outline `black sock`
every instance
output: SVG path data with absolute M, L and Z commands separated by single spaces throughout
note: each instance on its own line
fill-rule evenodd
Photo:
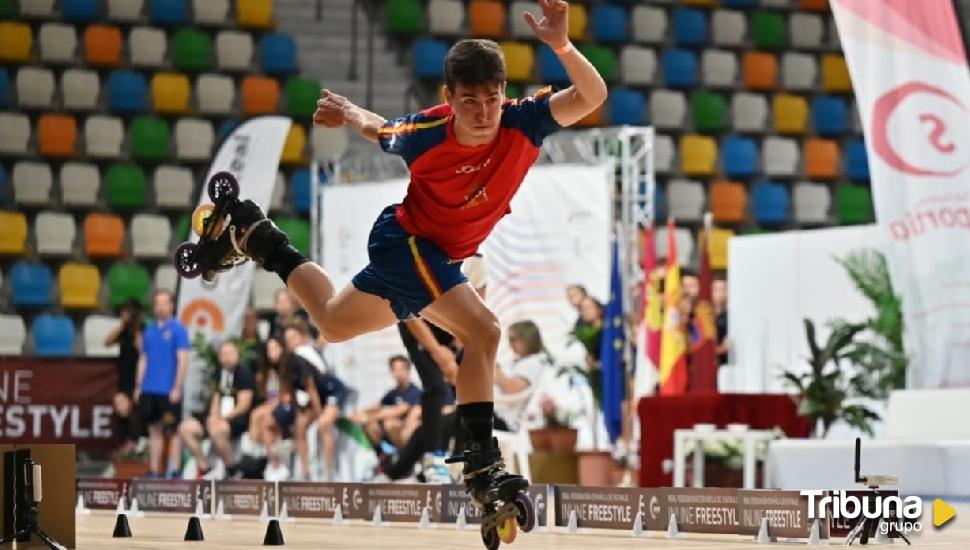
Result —
M 267 257 L 263 265 L 264 269 L 276 273 L 282 280 L 285 284 L 289 276 L 294 269 L 310 260 L 288 243 L 274 249 Z
M 462 426 L 467 430 L 470 441 L 487 447 L 491 445 L 493 424 L 494 408 L 494 402 L 475 402 L 460 404 L 457 407 L 458 415 L 461 421 Z
M 118 420 L 117 424 L 118 430 L 118 437 L 120 444 L 125 444 L 133 437 L 130 428 L 130 416 L 118 416 Z

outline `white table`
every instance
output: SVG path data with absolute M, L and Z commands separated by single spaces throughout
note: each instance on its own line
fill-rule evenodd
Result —
M 755 489 L 756 467 L 756 444 L 761 441 L 770 441 L 776 438 L 778 434 L 773 430 L 753 430 L 699 429 L 695 427 L 694 429 L 677 429 L 674 433 L 674 487 L 685 487 L 685 465 L 687 445 L 691 440 L 695 441 L 693 460 L 693 487 L 704 487 L 704 457 L 703 445 L 704 441 L 725 440 L 741 441 L 743 445 L 743 489 Z M 769 479 L 768 462 L 765 460 L 764 482 Z

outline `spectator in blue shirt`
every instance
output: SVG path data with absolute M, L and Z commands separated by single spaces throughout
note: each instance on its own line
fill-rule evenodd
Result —
M 389 360 L 389 368 L 396 386 L 387 392 L 378 403 L 354 413 L 352 421 L 363 426 L 371 442 L 377 447 L 385 439 L 397 448 L 403 446 L 420 423 L 422 391 L 411 380 L 411 361 L 403 355 L 394 355 Z

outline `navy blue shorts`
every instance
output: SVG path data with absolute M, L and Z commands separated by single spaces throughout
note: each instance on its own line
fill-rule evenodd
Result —
M 395 215 L 397 205 L 392 205 L 384 209 L 376 221 L 369 236 L 368 247 L 369 264 L 353 278 L 352 283 L 358 290 L 390 300 L 392 309 L 399 320 L 405 320 L 419 315 L 422 310 L 440 296 L 455 286 L 468 280 L 461 271 L 461 261 L 453 261 L 434 243 L 426 239 L 409 234 L 399 224 Z

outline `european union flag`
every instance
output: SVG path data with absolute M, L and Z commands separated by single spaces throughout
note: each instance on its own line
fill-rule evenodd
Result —
M 624 356 L 624 343 L 625 335 L 623 319 L 622 288 L 622 280 L 620 275 L 618 241 L 614 238 L 612 258 L 610 296 L 605 310 L 600 355 L 600 365 L 602 377 L 602 405 L 605 423 L 611 442 L 615 442 L 622 430 L 622 401 L 624 397 L 625 379 Z

